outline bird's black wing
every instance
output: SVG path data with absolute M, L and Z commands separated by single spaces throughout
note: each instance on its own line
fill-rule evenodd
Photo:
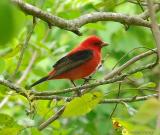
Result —
M 56 73 L 51 78 L 61 74 L 70 70 L 78 66 L 79 66 L 84 63 L 91 59 L 93 55 L 93 51 L 91 50 L 82 50 L 77 52 L 76 52 L 72 54 L 66 56 L 62 58 L 53 65 L 53 67 L 56 71 Z

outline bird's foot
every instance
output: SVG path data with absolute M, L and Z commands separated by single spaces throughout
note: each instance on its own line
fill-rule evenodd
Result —
M 75 95 L 80 97 L 81 95 L 81 90 L 75 90 Z M 70 80 L 71 82 L 74 86 L 75 88 L 76 86 L 76 85 L 73 80 Z
M 87 77 L 89 78 L 83 78 L 84 80 L 83 86 L 84 85 L 86 84 L 90 82 L 88 81 L 95 80 L 97 79 L 93 79 L 92 76 Z

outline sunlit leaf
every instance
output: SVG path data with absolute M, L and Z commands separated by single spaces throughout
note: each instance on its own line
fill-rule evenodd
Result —
M 31 131 L 32 135 L 44 135 L 36 128 L 31 128 Z
M 53 106 L 49 107 L 48 106 L 49 102 L 47 101 L 38 101 L 37 104 L 37 114 L 38 114 L 43 117 L 47 117 L 46 116 L 48 117 L 54 113 L 53 108 Z
M 143 73 L 141 72 L 136 72 L 138 73 L 134 73 L 134 74 L 130 76 L 136 79 L 141 79 L 143 77 Z
M 89 112 L 99 103 L 103 96 L 104 95 L 100 92 L 95 92 L 93 93 L 88 93 L 81 96 L 82 97 L 77 97 L 75 98 L 67 104 L 64 112 L 62 115 L 64 117 L 80 116 L 85 114 Z
M 52 121 L 52 126 L 57 129 L 60 129 L 61 128 L 61 124 L 60 121 L 56 120 L 53 122 Z
M 60 99 L 62 100 L 57 101 L 57 106 L 61 106 L 65 104 L 65 100 L 64 99 Z
M 141 88 L 147 87 L 151 88 L 155 88 L 156 87 L 156 83 L 152 82 L 151 82 L 144 84 L 138 87 Z

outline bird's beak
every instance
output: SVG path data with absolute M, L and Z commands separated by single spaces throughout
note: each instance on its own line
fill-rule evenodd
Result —
M 100 45 L 103 47 L 110 45 L 109 44 L 104 42 Z

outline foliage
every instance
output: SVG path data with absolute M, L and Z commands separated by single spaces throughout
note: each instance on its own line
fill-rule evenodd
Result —
M 82 97 L 77 97 L 72 100 L 67 104 L 65 109 L 62 115 L 63 117 L 67 117 L 78 116 L 83 115 L 91 111 L 102 99 L 102 93 L 98 92 L 93 92 L 95 93 L 88 93 L 81 96 Z
M 157 114 L 160 113 L 160 104 L 158 100 L 156 99 L 150 99 L 146 101 L 145 102 L 140 108 L 138 112 L 132 117 L 127 120 L 122 120 L 117 118 L 113 118 L 112 120 L 114 129 L 116 130 L 116 133 L 120 132 L 124 135 L 128 135 L 145 134 L 156 134 L 155 127 L 148 127 L 146 126 L 147 124 L 152 122 L 152 120 L 156 118 Z M 148 107 L 151 110 L 149 111 L 148 112 Z
M 21 131 L 23 127 L 19 125 L 15 122 L 13 118 L 8 115 L 4 114 L 0 114 L 0 119 L 1 117 L 0 122 L 0 134 L 6 135 L 10 134 L 11 135 L 16 135 Z
M 109 119 L 115 105 L 115 104 L 98 104 L 103 98 L 108 99 L 117 97 L 118 86 L 116 82 L 112 84 L 99 86 L 97 91 L 92 92 L 94 93 L 87 93 L 68 102 L 64 100 L 58 101 L 54 100 L 49 103 L 49 101 L 41 101 L 37 100 L 33 101 L 35 111 L 34 118 L 29 117 L 26 112 L 30 107 L 28 101 L 18 94 L 13 93 L 3 107 L 0 107 L 0 134 L 5 135 L 15 135 L 19 133 L 21 135 L 27 135 L 29 134 L 36 135 L 110 135 L 114 134 L 133 135 L 137 132 L 141 131 L 153 132 L 155 129 L 156 121 L 156 117 L 159 112 L 160 104 L 156 99 L 149 99 L 151 100 L 119 104 L 114 114 L 113 120 Z M 85 38 L 90 35 L 97 35 L 110 44 L 109 46 L 103 49 L 102 53 L 104 62 L 102 67 L 93 76 L 94 79 L 99 80 L 103 78 L 105 74 L 109 73 L 117 62 L 119 63 L 116 68 L 121 65 L 134 56 L 148 50 L 143 48 L 136 49 L 119 62 L 120 57 L 137 47 L 155 48 L 155 43 L 152 34 L 148 28 L 129 26 L 126 31 L 124 24 L 113 22 L 99 22 L 85 25 L 80 30 L 84 36 L 78 36 L 73 33 L 53 26 L 49 29 L 48 24 L 42 20 L 36 19 L 36 23 L 35 28 L 25 52 L 20 68 L 15 76 L 11 81 L 16 82 L 22 76 L 33 56 L 35 51 L 37 54 L 36 59 L 31 69 L 20 86 L 24 87 L 44 76 L 52 69 L 52 65 Z M 19 9 L 14 6 L 7 0 L 0 0 L 0 77 L 4 78 L 11 79 L 17 65 L 21 51 L 28 33 L 32 29 L 33 21 L 32 16 L 26 15 Z M 126 0 L 113 0 L 109 1 L 103 0 L 33 0 L 24 0 L 27 2 L 55 15 L 68 19 L 72 19 L 88 13 L 97 11 L 118 12 L 133 15 L 139 14 L 143 12 L 139 5 L 131 3 Z M 127 81 L 122 82 L 120 97 L 131 97 L 142 96 L 155 93 L 160 79 L 159 65 L 153 69 L 140 72 L 128 77 Z M 47 91 L 61 90 L 73 86 L 66 80 L 55 80 L 46 82 L 34 87 L 35 90 L 40 91 L 49 90 Z M 57 109 L 66 104 L 66 108 L 61 117 L 41 132 L 37 130 L 36 126 L 48 119 L 51 115 L 56 113 Z M 155 60 L 155 56 L 152 55 L 139 61 L 127 68 L 124 72 L 146 64 Z M 0 104 L 8 95 L 9 89 L 1 85 L 0 86 Z M 79 85 L 83 84 L 83 80 L 79 80 L 75 83 Z M 157 14 L 158 21 L 160 21 L 160 13 Z M 70 96 L 70 94 L 63 94 L 63 96 Z M 119 124 L 117 128 L 115 122 Z M 117 131 L 114 130 L 116 127 Z

